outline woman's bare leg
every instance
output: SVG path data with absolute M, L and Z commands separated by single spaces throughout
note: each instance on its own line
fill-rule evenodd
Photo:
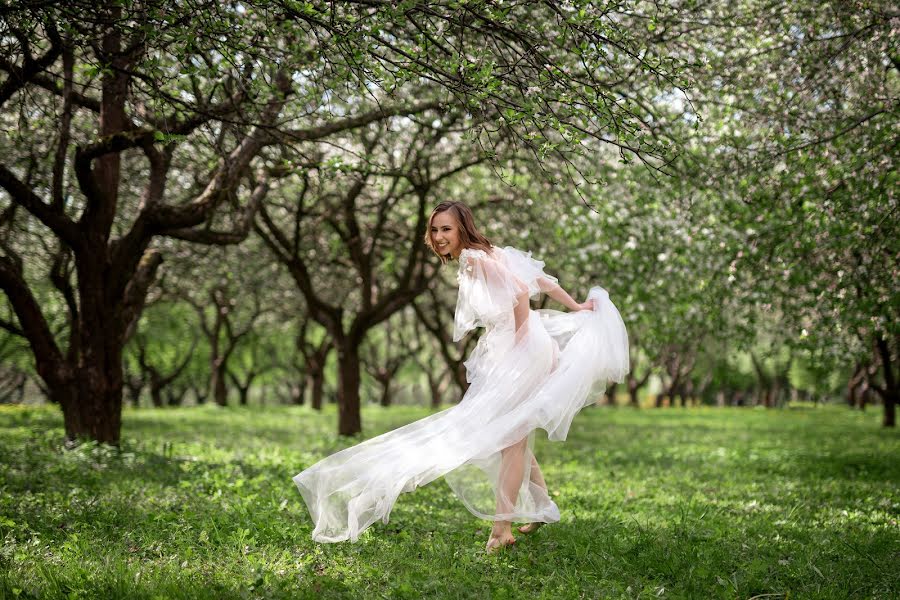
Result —
M 496 514 L 508 514 L 513 512 L 524 475 L 525 457 L 525 450 L 527 443 L 527 437 L 501 451 L 500 481 L 498 485 Z M 512 534 L 510 521 L 495 521 L 487 545 L 488 552 L 498 547 L 514 543 L 515 539 Z
M 540 468 L 535 456 L 532 453 L 531 462 L 530 481 L 545 491 L 548 491 L 548 489 Z
M 540 468 L 535 456 L 532 453 L 530 476 L 530 481 L 548 493 L 548 489 Z M 517 529 L 522 533 L 532 533 L 544 524 L 541 522 L 533 522 L 521 526 Z

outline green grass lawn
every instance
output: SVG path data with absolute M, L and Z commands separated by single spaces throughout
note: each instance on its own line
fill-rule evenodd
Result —
M 880 428 L 878 410 L 863 414 L 840 407 L 785 409 L 586 409 L 575 421 L 567 443 L 552 443 L 540 438 L 535 446 L 550 488 L 562 512 L 562 522 L 544 528 L 495 556 L 482 551 L 490 525 L 471 516 L 441 480 L 401 497 L 387 525 L 375 524 L 354 544 L 318 545 L 310 540 L 311 522 L 291 477 L 320 458 L 351 443 L 336 437 L 334 408 L 319 415 L 303 407 L 197 408 L 125 411 L 122 452 L 88 445 L 72 451 L 62 451 L 61 417 L 53 407 L 0 407 L 0 598 L 469 598 L 897 598 L 900 592 L 900 435 Z M 428 414 L 424 408 L 367 408 L 363 415 L 367 435 L 374 435 Z

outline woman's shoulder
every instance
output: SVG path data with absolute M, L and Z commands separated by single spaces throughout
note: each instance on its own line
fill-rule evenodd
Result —
M 489 251 L 479 248 L 469 247 L 462 250 L 458 258 L 459 265 L 458 278 L 462 277 L 463 273 L 473 274 L 477 266 L 480 272 L 488 268 L 492 265 L 496 264 L 496 261 L 499 257 L 499 252 L 496 247 L 492 247 Z
M 476 257 L 483 257 L 487 255 L 486 251 L 476 248 L 468 247 L 463 249 L 460 253 L 459 258 L 461 261 L 463 258 Z

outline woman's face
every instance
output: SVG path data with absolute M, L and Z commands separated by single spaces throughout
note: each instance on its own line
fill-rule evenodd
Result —
M 457 221 L 448 210 L 435 215 L 432 219 L 431 224 L 431 237 L 432 243 L 439 253 L 443 255 L 450 254 L 453 258 L 457 258 L 462 250 L 460 239 L 460 229 Z

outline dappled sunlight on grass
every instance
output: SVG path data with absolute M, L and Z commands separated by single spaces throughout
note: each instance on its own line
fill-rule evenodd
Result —
M 490 525 L 468 514 L 442 480 L 400 497 L 388 524 L 376 524 L 355 544 L 317 545 L 310 540 L 311 522 L 290 477 L 319 459 L 354 442 L 336 436 L 334 406 L 317 415 L 306 407 L 207 407 L 125 411 L 121 451 L 87 444 L 69 452 L 62 449 L 61 417 L 54 407 L 0 407 L 0 539 L 0 597 L 171 597 L 178 598 L 285 597 L 659 597 L 748 598 L 762 593 L 821 598 L 889 597 L 899 590 L 895 563 L 900 556 L 900 468 L 896 460 L 900 436 L 878 426 L 878 416 L 829 406 L 818 410 L 663 409 L 651 410 L 588 408 L 576 419 L 567 442 L 556 443 L 539 436 L 535 447 L 551 491 L 562 511 L 562 522 L 520 538 L 515 547 L 490 557 L 482 551 Z M 425 408 L 370 408 L 364 411 L 365 438 L 430 414 Z

